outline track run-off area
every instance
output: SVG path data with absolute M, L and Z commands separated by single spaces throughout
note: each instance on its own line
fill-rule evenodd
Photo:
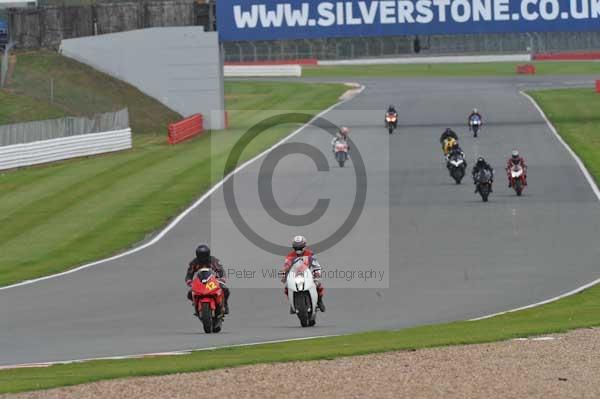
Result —
M 333 124 L 350 126 L 353 143 L 365 164 L 366 197 L 364 209 L 353 229 L 336 245 L 318 254 L 321 265 L 339 270 L 381 270 L 383 280 L 353 281 L 325 279 L 327 312 L 319 315 L 316 328 L 302 329 L 296 318 L 288 314 L 288 306 L 277 279 L 247 277 L 245 271 L 261 273 L 280 266 L 284 258 L 255 247 L 233 224 L 220 187 L 154 244 L 127 256 L 64 275 L 6 289 L 0 289 L 0 366 L 184 350 L 403 327 L 473 318 L 544 301 L 598 279 L 598 233 L 600 229 L 600 204 L 588 180 L 568 150 L 561 144 L 535 106 L 520 91 L 548 87 L 591 86 L 591 77 L 541 77 L 537 78 L 458 78 L 364 79 L 365 91 L 322 115 Z M 271 219 L 260 204 L 257 184 L 264 156 L 235 174 L 234 193 L 241 214 L 259 235 L 286 246 L 294 234 L 305 234 L 311 243 L 328 237 L 343 221 L 351 209 L 356 189 L 353 160 L 343 169 L 336 166 L 330 151 L 331 136 L 309 125 L 288 141 L 319 147 L 329 163 L 329 171 L 321 171 L 304 155 L 288 155 L 276 165 L 272 187 L 276 202 L 284 211 L 301 215 L 312 209 L 319 198 L 331 199 L 323 218 L 308 226 L 284 226 Z M 231 274 L 231 312 L 220 334 L 205 335 L 185 296 L 184 271 L 198 242 L 208 242 L 227 269 L 243 272 L 240 279 Z M 476 156 L 484 156 L 496 170 L 496 183 L 489 203 L 482 203 L 468 177 L 458 186 L 447 175 L 438 138 L 447 126 L 458 132 L 471 169 Z M 517 147 L 528 161 L 530 184 L 520 199 L 507 186 L 503 168 L 507 157 Z M 476 106 L 483 114 L 487 125 L 476 140 L 466 133 L 466 115 Z M 390 137 L 382 125 L 386 105 L 395 103 L 400 117 L 399 129 Z

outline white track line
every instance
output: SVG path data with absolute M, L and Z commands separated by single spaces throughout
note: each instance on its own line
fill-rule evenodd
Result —
M 521 90 L 520 94 L 527 98 L 532 103 L 543 118 L 550 129 L 556 138 L 567 150 L 575 160 L 597 198 L 600 202 L 600 191 L 595 181 L 581 160 L 577 155 L 558 133 L 556 129 L 547 117 L 541 108 L 533 98 Z M 600 284 L 600 278 L 589 283 L 570 291 L 549 299 L 536 303 L 509 310 L 471 319 L 468 321 L 476 321 L 486 319 L 505 314 L 536 307 L 556 301 L 561 299 L 581 292 L 595 285 Z
M 140 251 L 157 243 L 184 218 L 191 212 L 201 204 L 234 175 L 249 165 L 272 151 L 302 131 L 315 120 L 354 97 L 344 97 L 338 102 L 316 115 L 312 119 L 284 138 L 269 148 L 242 164 L 216 184 L 193 204 L 179 215 L 156 236 L 150 241 L 142 245 L 111 257 L 89 263 L 64 272 L 25 281 L 6 286 L 0 287 L 0 291 L 16 287 L 23 286 L 46 280 L 55 278 L 73 273 L 90 267 L 109 262 L 122 258 Z M 355 96 L 364 90 L 365 86 L 359 85 L 359 89 L 352 89 Z

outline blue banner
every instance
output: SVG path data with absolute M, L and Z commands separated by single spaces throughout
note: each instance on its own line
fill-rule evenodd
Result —
M 361 36 L 384 36 L 483 33 L 569 31 L 600 31 L 600 0 L 384 0 L 380 1 L 358 0 L 332 1 L 312 0 L 217 0 L 217 23 L 221 41 L 271 40 Z

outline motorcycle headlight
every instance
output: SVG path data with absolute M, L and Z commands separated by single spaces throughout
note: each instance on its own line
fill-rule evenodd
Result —
M 303 285 L 305 283 L 305 279 L 303 275 L 299 275 L 295 276 L 295 284 L 298 285 Z

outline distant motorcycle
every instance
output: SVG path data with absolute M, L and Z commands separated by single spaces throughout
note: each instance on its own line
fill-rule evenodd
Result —
M 343 141 L 340 140 L 335 143 L 334 148 L 335 158 L 338 163 L 340 167 L 344 167 L 345 162 L 348 160 L 348 155 L 349 147 L 347 142 Z
M 460 184 L 465 175 L 466 164 L 464 157 L 460 154 L 452 154 L 448 160 L 448 167 L 450 175 L 456 182 L 456 184 Z
M 221 331 L 224 318 L 224 293 L 216 277 L 210 268 L 203 268 L 198 271 L 196 278 L 193 279 L 191 287 L 192 291 L 192 299 L 197 315 L 202 322 L 205 333 L 217 333 Z
M 386 113 L 385 121 L 385 125 L 390 135 L 394 133 L 393 132 L 397 127 L 397 114 L 392 112 L 388 113 Z
M 478 137 L 478 133 L 482 125 L 482 122 L 481 117 L 477 116 L 479 115 L 475 115 L 470 118 L 469 123 L 471 130 L 473 131 L 474 137 Z
M 481 169 L 478 174 L 476 185 L 477 191 L 480 195 L 483 201 L 484 202 L 488 202 L 488 198 L 491 191 L 492 179 L 492 173 L 486 169 Z
M 290 269 L 287 275 L 286 284 L 289 301 L 292 311 L 296 313 L 300 321 L 302 328 L 316 325 L 316 318 L 318 295 L 316 285 L 313 278 L 312 271 L 310 270 L 308 257 L 299 257 L 294 260 Z
M 513 165 L 510 170 L 511 186 L 514 190 L 516 192 L 517 196 L 521 196 L 525 185 L 525 181 L 524 170 L 521 165 Z

